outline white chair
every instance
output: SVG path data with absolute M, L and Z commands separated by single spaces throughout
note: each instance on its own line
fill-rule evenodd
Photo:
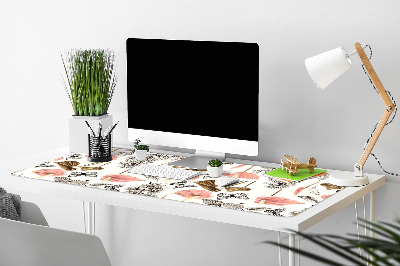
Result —
M 32 203 L 23 201 L 21 205 L 22 213 L 21 218 L 21 222 L 0 218 L 0 265 L 15 266 L 88 266 L 94 265 L 99 266 L 111 266 L 110 262 L 100 238 L 94 235 L 91 235 L 52 228 L 48 227 L 47 221 L 45 219 L 38 206 Z

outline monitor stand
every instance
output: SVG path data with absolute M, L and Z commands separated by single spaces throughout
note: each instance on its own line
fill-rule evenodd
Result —
M 218 159 L 222 161 L 222 163 L 225 159 L 225 153 L 221 153 L 196 150 L 195 154 L 193 156 L 180 160 L 169 163 L 168 165 L 192 169 L 201 170 L 205 170 L 207 169 L 208 161 L 214 159 Z

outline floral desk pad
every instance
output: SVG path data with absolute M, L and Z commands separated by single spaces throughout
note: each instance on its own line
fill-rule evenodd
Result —
M 267 175 L 273 168 L 266 167 L 224 162 L 222 175 L 241 179 L 238 183 L 227 187 L 219 187 L 215 185 L 215 178 L 210 177 L 205 170 L 200 175 L 185 181 L 178 181 L 170 179 L 126 173 L 134 166 L 145 164 L 165 165 L 170 162 L 185 158 L 180 156 L 155 153 L 148 153 L 146 160 L 142 161 L 135 160 L 134 150 L 115 148 L 112 151 L 113 160 L 109 162 L 93 163 L 87 161 L 87 154 L 81 153 L 75 153 L 19 171 L 12 173 L 12 175 L 36 179 L 109 190 L 180 201 L 214 206 L 224 208 L 276 216 L 289 217 L 298 214 L 339 191 L 344 188 L 332 185 L 326 182 L 329 174 L 321 173 L 299 182 L 281 180 Z

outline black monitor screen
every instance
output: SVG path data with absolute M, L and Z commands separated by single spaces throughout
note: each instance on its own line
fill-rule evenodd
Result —
M 139 129 L 234 139 L 254 141 L 258 141 L 258 116 L 259 104 L 258 100 L 259 84 L 259 49 L 257 43 L 195 41 L 175 40 L 145 39 L 128 38 L 127 43 L 127 84 L 128 106 L 128 127 Z

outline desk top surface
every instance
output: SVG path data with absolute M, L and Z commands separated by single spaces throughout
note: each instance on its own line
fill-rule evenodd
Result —
M 102 163 L 103 171 L 110 165 L 119 166 L 119 172 L 114 174 L 103 172 L 101 176 L 93 176 L 97 169 L 78 169 L 67 162 L 73 161 L 80 162 L 80 167 L 100 167 L 86 161 L 83 154 L 67 157 L 69 148 L 65 147 L 15 160 L 0 163 L 1 170 L 0 185 L 5 188 L 67 198 L 169 214 L 273 230 L 280 230 L 289 229 L 297 231 L 302 231 L 308 228 L 354 201 L 383 185 L 385 178 L 379 175 L 369 175 L 370 184 L 363 187 L 341 189 L 328 187 L 325 182 L 326 176 L 320 176 L 289 185 L 281 184 L 275 182 L 265 174 L 270 170 L 279 166 L 275 164 L 233 160 L 228 160 L 224 165 L 224 174 L 237 177 L 241 180 L 241 184 L 232 186 L 231 190 L 214 186 L 209 186 L 212 180 L 206 173 L 185 182 L 177 182 L 173 180 L 157 179 L 125 173 L 132 162 L 132 151 L 119 148 L 113 149 L 114 163 Z M 159 165 L 178 159 L 185 154 L 164 155 L 154 152 L 148 162 Z M 46 172 L 46 168 L 51 169 L 58 168 L 59 174 Z M 46 167 L 46 163 L 53 165 L 58 161 L 57 167 Z M 38 178 L 43 179 L 58 182 L 39 182 Z M 120 193 L 111 190 L 116 190 L 129 193 Z M 87 187 L 95 187 L 104 189 L 92 189 Z M 31 167 L 40 166 L 35 169 Z M 12 171 L 16 176 L 11 175 Z

